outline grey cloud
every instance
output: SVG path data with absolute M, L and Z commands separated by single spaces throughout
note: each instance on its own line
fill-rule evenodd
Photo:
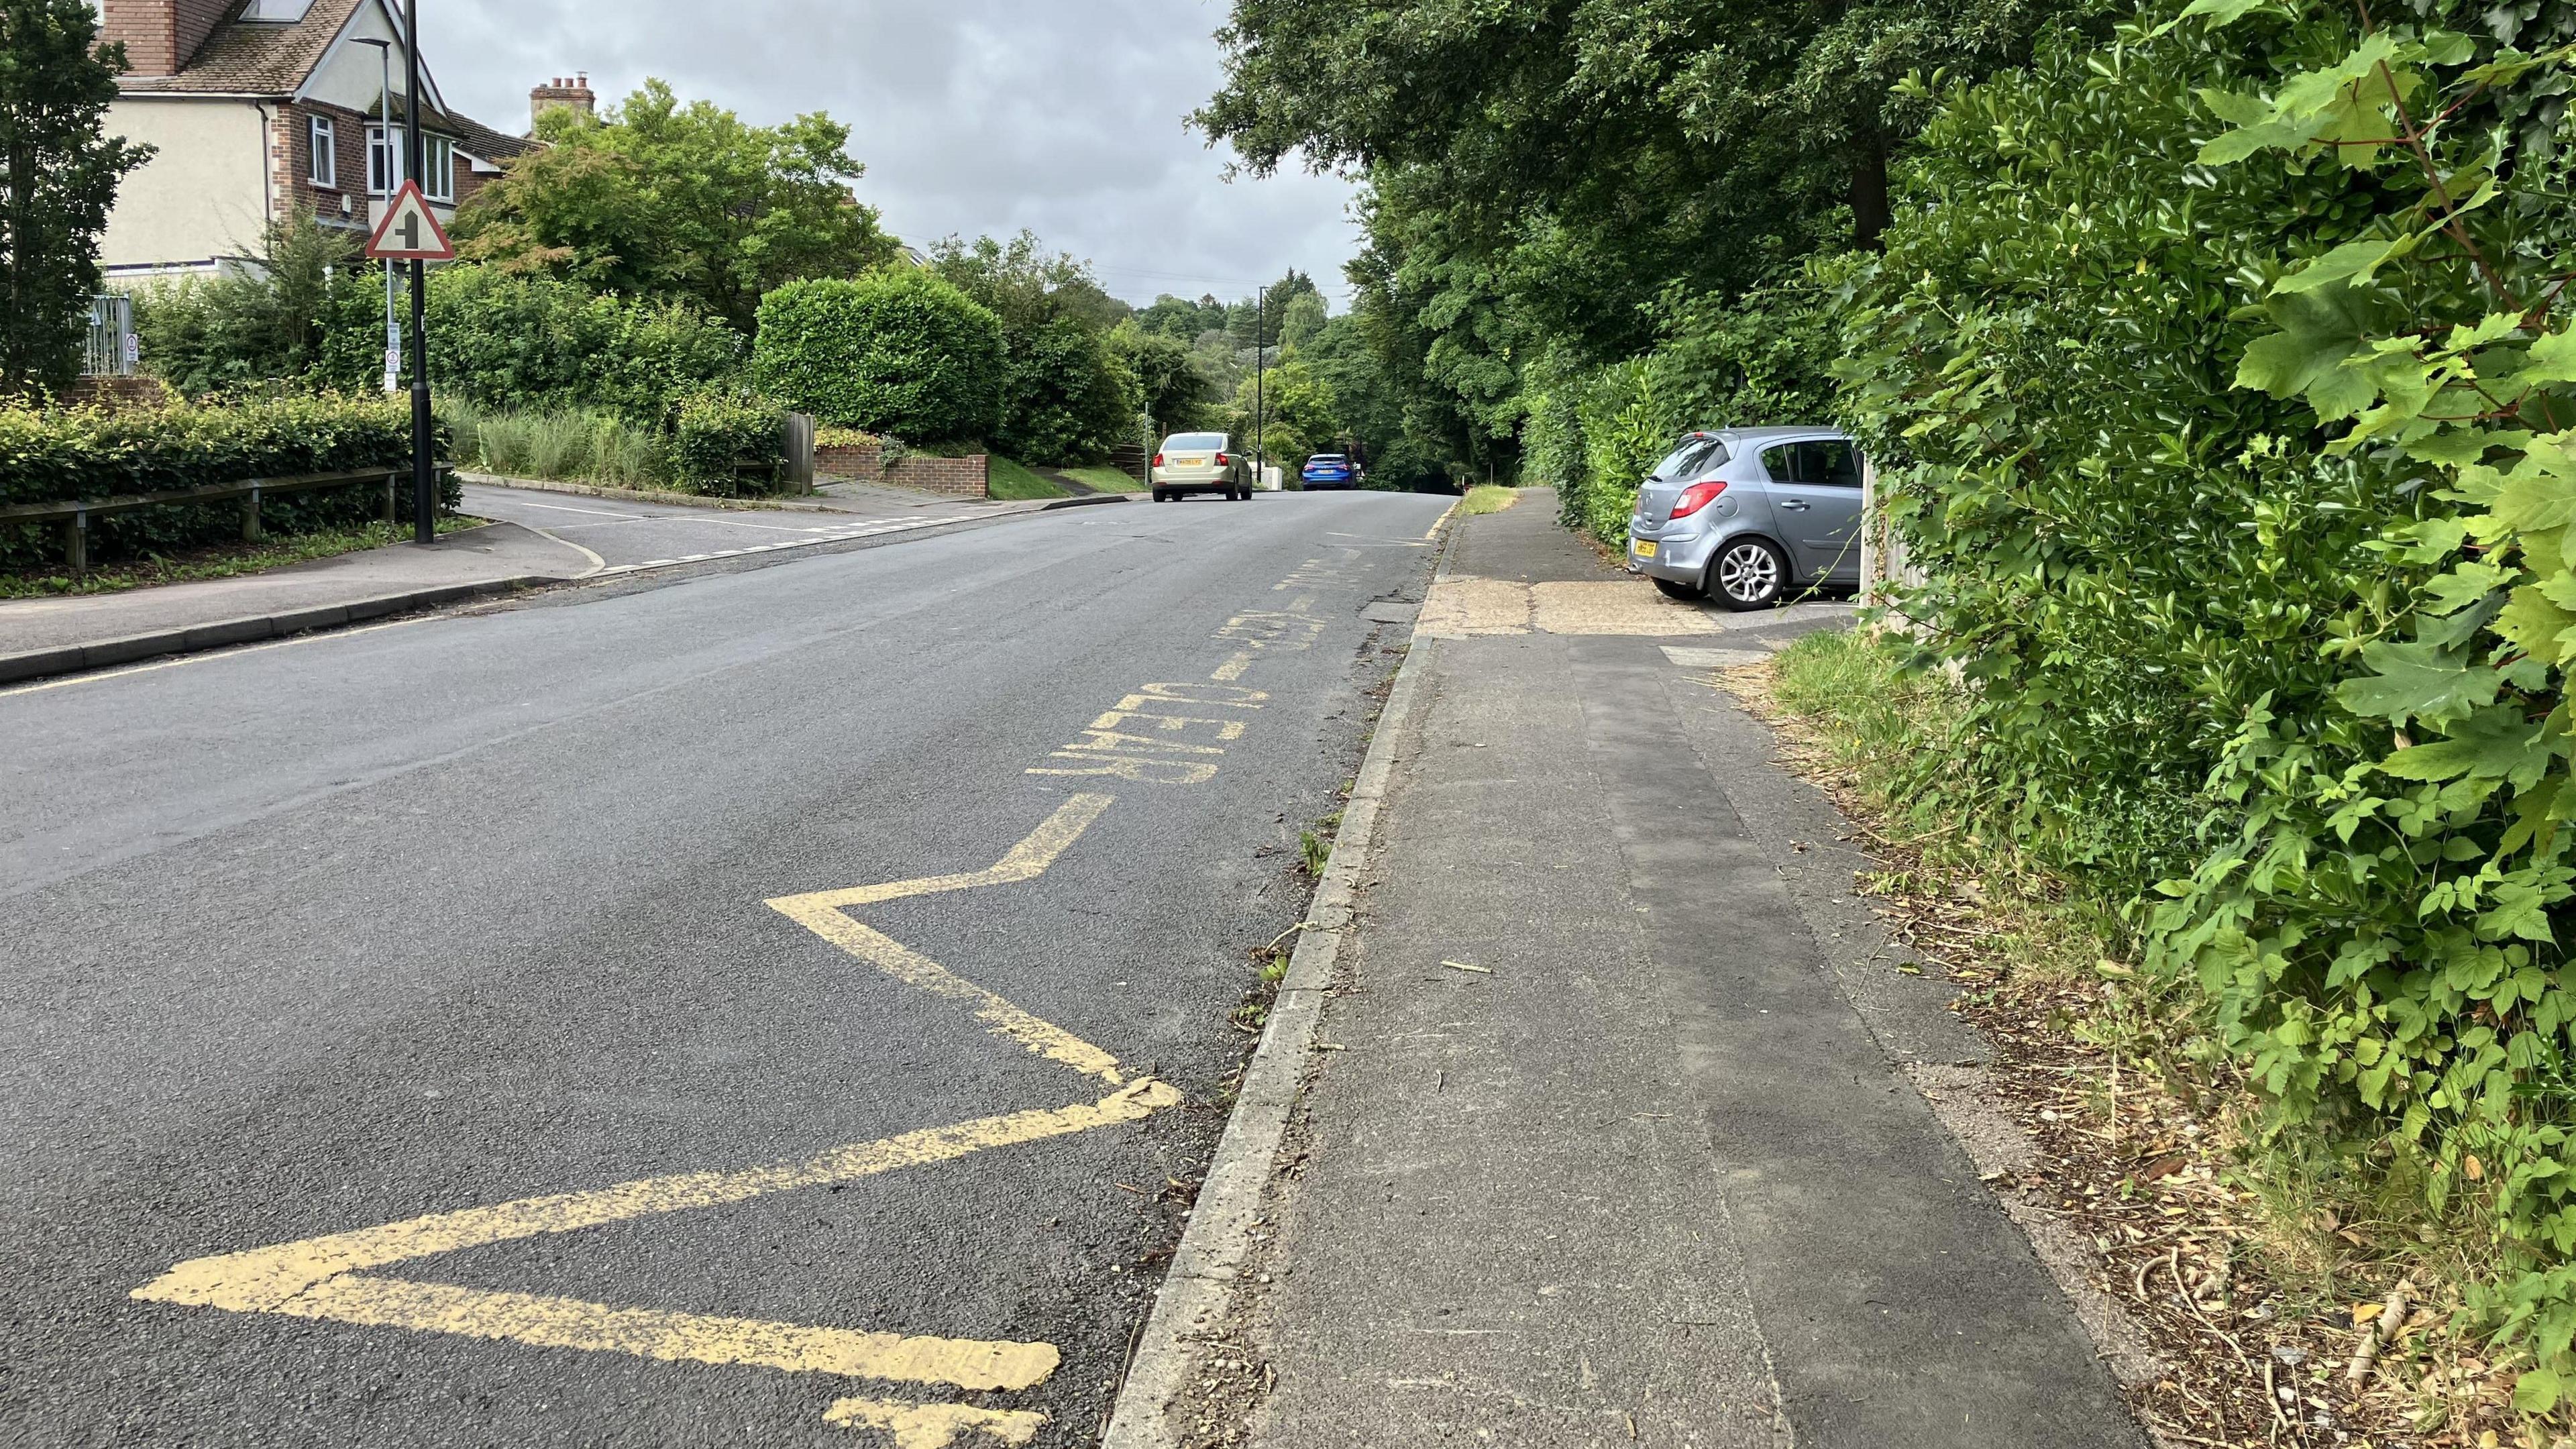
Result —
M 1006 234 L 1027 226 L 1051 245 L 1091 259 L 1112 291 L 1140 302 L 1162 291 L 1240 295 L 1294 265 L 1340 294 L 1340 265 L 1354 247 L 1347 182 L 1301 175 L 1226 183 L 1227 152 L 1211 149 L 1183 121 L 1219 80 L 1216 0 L 1101 0 L 1056 5 L 1019 0 L 837 4 L 814 0 L 420 0 L 424 51 L 450 101 L 490 125 L 523 129 L 528 88 L 552 76 L 586 70 L 604 99 L 622 96 L 650 74 L 765 123 L 820 109 L 853 127 L 852 153 L 868 166 L 859 191 L 905 239 L 923 245 L 949 232 Z

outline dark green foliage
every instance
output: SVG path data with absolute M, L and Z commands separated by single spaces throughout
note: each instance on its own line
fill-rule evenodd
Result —
M 745 367 L 747 349 L 740 334 L 684 302 L 639 300 L 593 293 L 551 278 L 512 276 L 487 267 L 459 266 L 442 269 L 431 277 L 429 326 L 434 384 L 477 404 L 535 409 L 601 409 L 647 425 L 662 423 L 676 399 L 707 385 L 732 380 Z
M 788 280 L 850 276 L 894 259 L 897 244 L 879 229 L 875 210 L 856 203 L 849 186 L 864 169 L 847 154 L 848 128 L 817 112 L 774 127 L 755 127 L 705 100 L 684 104 L 657 78 L 596 119 L 560 108 L 541 117 L 538 134 L 551 144 L 511 161 L 503 178 L 488 186 L 460 211 L 456 229 L 460 255 L 518 272 L 550 275 L 623 296 L 686 301 L 747 332 L 763 295 Z
M 1006 374 L 1002 420 L 992 439 L 1007 455 L 1042 464 L 1083 464 L 1101 459 L 1116 442 L 1133 440 L 1144 396 L 1120 349 L 1109 345 L 1108 334 L 1131 310 L 1101 290 L 1085 263 L 1067 254 L 1048 254 L 1034 235 L 1024 230 L 1007 244 L 985 236 L 970 245 L 952 236 L 933 248 L 934 271 L 999 318 L 1004 340 Z
M 0 0 L 0 396 L 69 382 L 77 373 L 88 305 L 102 285 L 97 243 L 123 175 L 146 162 L 153 149 L 105 136 L 103 122 L 125 62 L 122 46 L 97 46 L 97 14 L 90 0 Z
M 592 293 L 553 278 L 512 275 L 487 266 L 459 264 L 429 274 L 427 312 L 435 390 L 486 407 L 606 410 L 646 425 L 662 425 L 675 398 L 739 375 L 747 351 L 741 335 L 680 301 L 652 302 Z M 146 367 L 190 396 L 255 382 L 357 391 L 380 383 L 385 332 L 382 271 L 355 258 L 341 233 L 306 216 L 273 230 L 262 269 L 235 276 L 184 282 L 137 293 L 137 323 Z M 408 326 L 408 280 L 398 276 L 398 312 Z
M 1544 355 L 1530 370 L 1525 395 L 1529 413 L 1523 432 L 1523 479 L 1556 487 L 1564 520 L 1608 542 L 1622 542 L 1639 483 L 1680 433 L 1696 429 L 1825 423 L 1831 420 L 1834 390 L 1827 368 L 1840 349 L 1831 302 L 1818 280 L 1801 278 L 1731 298 L 1668 298 L 1660 309 L 1667 335 L 1649 354 L 1606 367 L 1584 369 L 1561 352 Z
M 1204 374 L 1193 364 L 1189 345 L 1171 334 L 1149 331 L 1132 323 L 1115 330 L 1108 339 L 1127 371 L 1137 379 L 1143 409 L 1153 420 L 1151 431 L 1161 434 L 1199 426 L 1215 392 Z
M 2576 9 L 2426 6 L 2389 30 L 2337 6 L 2202 2 L 2171 26 L 2124 28 L 2107 48 L 2047 45 L 2029 72 L 1949 94 L 1902 178 L 1885 260 L 1848 281 L 1847 411 L 1880 465 L 1889 514 L 1923 577 L 1898 606 L 1924 626 L 1923 657 L 1963 676 L 1965 759 L 1925 759 L 1920 802 L 2011 830 L 2021 845 L 2116 896 L 2164 896 L 2141 913 L 2149 982 L 2183 1020 L 2170 1052 L 2235 1072 L 2270 1101 L 2272 1130 L 2325 1140 L 2343 1170 L 2484 1238 L 2494 1277 L 2470 1286 L 2468 1317 L 2536 1354 L 2516 1401 L 2547 1413 L 2576 1330 L 2576 1184 L 2570 1174 L 2576 996 L 2565 949 L 2576 885 L 2563 673 L 2576 626 L 2565 501 L 2576 488 L 2576 342 L 2558 298 L 2576 229 L 2557 146 Z
M 775 487 L 784 462 L 781 408 L 756 397 L 717 389 L 687 397 L 676 407 L 671 458 L 682 482 L 699 492 L 721 496 L 766 492 Z
M 257 383 L 361 389 L 380 376 L 383 345 L 381 272 L 361 259 L 360 241 L 343 229 L 324 225 L 307 209 L 266 227 L 253 265 L 230 274 L 146 287 L 133 294 L 142 367 L 190 397 Z
M 933 441 L 990 438 L 1002 421 L 1005 362 L 1002 326 L 994 314 L 936 276 L 916 269 L 892 266 L 854 281 L 809 281 L 788 284 L 763 299 L 753 359 L 753 375 L 767 395 L 823 421 L 913 440 Z
M 1045 464 L 1083 464 L 1103 459 L 1116 443 L 1133 440 L 1143 401 L 1136 379 L 1104 335 L 1066 316 L 1009 333 L 1003 424 L 991 440 L 1004 454 Z
M 0 505 L 111 497 L 239 482 L 252 477 L 329 472 L 368 467 L 408 467 L 412 454 L 409 407 L 399 399 L 294 396 L 220 406 L 118 411 L 0 407 Z M 101 516 L 93 521 L 92 549 L 101 558 L 240 537 L 241 505 L 233 500 Z M 272 532 L 286 533 L 351 525 L 381 516 L 381 486 L 285 494 L 263 500 L 262 519 Z M 60 562 L 62 534 L 58 524 L 0 527 L 0 566 L 22 568 Z M 451 512 L 459 500 L 452 486 L 441 510 Z M 408 508 L 408 489 L 402 489 L 397 503 Z M 442 428 L 438 455 L 447 452 Z

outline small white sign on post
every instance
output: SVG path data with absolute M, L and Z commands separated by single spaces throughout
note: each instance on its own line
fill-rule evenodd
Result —
M 454 259 L 454 249 L 416 181 L 405 180 L 380 217 L 365 250 L 372 259 L 442 261 Z

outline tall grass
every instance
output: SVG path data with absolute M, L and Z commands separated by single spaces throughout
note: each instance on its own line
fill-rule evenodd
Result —
M 671 465 L 667 441 L 657 433 L 605 412 L 489 412 L 458 401 L 441 405 L 441 414 L 453 433 L 458 463 L 505 476 L 584 482 L 602 486 L 642 489 L 673 487 L 677 474 Z

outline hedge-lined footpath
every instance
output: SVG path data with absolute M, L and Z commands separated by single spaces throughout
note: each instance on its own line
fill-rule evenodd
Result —
M 257 477 L 409 466 L 412 454 L 410 413 L 403 399 L 325 395 L 254 400 L 223 406 L 181 406 L 155 410 L 40 409 L 23 405 L 0 406 L 0 505 L 61 502 L 227 484 Z M 240 536 L 241 503 L 220 500 L 105 515 L 92 519 L 91 554 L 102 559 L 181 548 Z M 382 487 L 373 483 L 262 499 L 264 527 L 278 534 L 360 526 L 381 515 Z M 34 570 L 64 561 L 61 527 L 31 524 L 0 527 L 0 567 Z M 451 482 L 439 507 L 452 512 L 462 496 Z M 408 489 L 397 489 L 398 506 L 408 517 Z

